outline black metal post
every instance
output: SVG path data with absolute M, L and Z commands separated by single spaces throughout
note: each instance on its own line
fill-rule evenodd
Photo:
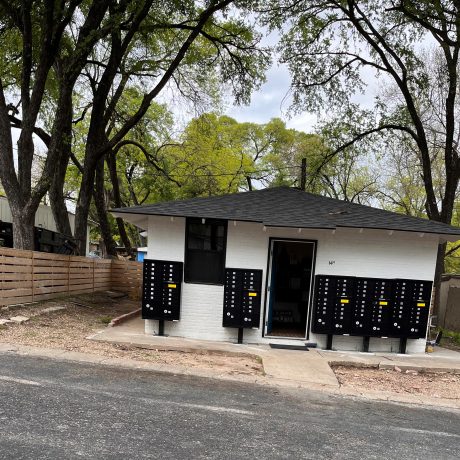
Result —
M 328 350 L 332 350 L 333 336 L 332 334 L 328 334 L 327 337 L 327 344 L 326 349 Z
M 406 353 L 407 337 L 402 337 L 400 340 L 400 354 L 404 354 Z
M 243 328 L 239 328 L 238 331 L 238 344 L 242 344 L 243 342 L 243 338 L 244 330 Z
M 365 352 L 369 352 L 369 347 L 370 337 L 368 336 L 364 336 L 363 339 L 363 351 Z
M 164 336 L 164 320 L 159 320 L 159 328 L 158 335 L 160 336 Z

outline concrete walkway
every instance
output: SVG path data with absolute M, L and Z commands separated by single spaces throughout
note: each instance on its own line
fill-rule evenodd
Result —
M 295 386 L 307 386 L 312 384 L 322 387 L 326 386 L 338 388 L 339 384 L 327 361 L 316 350 L 302 351 L 273 349 L 266 345 L 235 344 L 231 343 L 172 337 L 163 337 L 144 334 L 144 324 L 142 319 L 134 318 L 118 326 L 106 329 L 88 338 L 93 340 L 133 346 L 142 348 L 166 351 L 177 351 L 199 353 L 203 354 L 250 355 L 262 357 L 265 374 L 276 383 Z

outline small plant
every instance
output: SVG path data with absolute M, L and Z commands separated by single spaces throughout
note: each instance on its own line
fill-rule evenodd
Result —
M 456 332 L 443 329 L 443 336 L 446 337 L 450 338 L 452 342 L 458 345 L 460 345 L 460 332 Z
M 112 317 L 108 316 L 104 316 L 99 319 L 100 322 L 107 325 L 112 321 Z

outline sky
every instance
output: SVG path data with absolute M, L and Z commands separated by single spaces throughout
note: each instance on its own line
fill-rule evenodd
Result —
M 316 123 L 316 115 L 307 113 L 294 114 L 290 107 L 291 101 L 289 91 L 291 78 L 286 65 L 274 63 L 267 73 L 267 82 L 263 84 L 259 90 L 253 93 L 249 106 L 238 106 L 232 105 L 226 110 L 226 114 L 234 118 L 240 122 L 252 122 L 261 124 L 266 123 L 271 119 L 275 117 L 281 118 L 286 123 L 287 127 L 301 131 L 312 132 Z
M 302 113 L 304 114 L 295 114 L 290 110 L 291 100 L 289 91 L 291 79 L 287 65 L 277 63 L 275 55 L 273 62 L 266 75 L 266 83 L 262 85 L 260 89 L 252 94 L 251 101 L 248 106 L 242 106 L 230 105 L 225 112 L 229 116 L 234 118 L 240 122 L 266 123 L 275 117 L 280 118 L 286 123 L 287 127 L 301 131 L 312 132 L 317 120 L 314 114 Z M 268 32 L 265 28 L 258 28 L 263 35 L 261 42 L 262 46 L 274 47 L 278 44 L 280 37 L 277 31 Z

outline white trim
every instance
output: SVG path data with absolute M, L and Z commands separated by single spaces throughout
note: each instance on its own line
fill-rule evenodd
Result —
M 265 291 L 265 316 L 262 330 L 263 334 L 262 333 L 263 338 L 274 339 L 300 340 L 307 341 L 310 313 L 311 315 L 311 306 L 313 294 L 313 274 L 315 270 L 316 258 L 315 256 L 317 248 L 317 242 L 315 241 L 305 239 L 283 238 L 271 238 L 269 245 L 267 280 Z M 267 333 L 269 313 L 270 309 L 271 285 L 271 281 L 273 261 L 273 247 L 275 242 L 281 242 L 309 244 L 313 246 L 312 260 L 310 274 L 310 280 L 307 307 L 307 311 L 304 337 L 294 337 L 272 336 Z

